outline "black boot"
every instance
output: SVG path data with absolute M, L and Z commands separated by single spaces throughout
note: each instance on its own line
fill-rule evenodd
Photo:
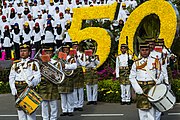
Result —
M 67 114 L 69 115 L 67 116 L 74 116 L 72 112 L 71 112 Z
M 92 104 L 92 101 L 90 101 L 85 105 L 89 105 Z
M 92 102 L 94 103 L 92 104 L 97 105 L 97 102 L 95 101 Z
M 65 116 L 69 114 L 67 113 L 63 112 L 65 113 L 60 114 L 60 116 Z

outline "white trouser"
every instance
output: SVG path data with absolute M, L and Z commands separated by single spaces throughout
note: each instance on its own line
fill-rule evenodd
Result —
M 57 100 L 51 100 L 53 101 L 49 100 L 45 100 L 43 101 L 41 107 L 42 105 L 42 114 L 43 120 L 57 120 L 58 114 L 58 109 Z M 50 107 L 50 118 L 49 115 L 49 105 Z
M 87 95 L 88 102 L 89 101 L 97 101 L 97 94 L 98 84 L 93 84 L 95 85 L 86 85 Z
M 26 114 L 23 110 L 17 110 L 18 114 L 18 116 L 19 120 L 36 120 L 36 111 L 30 115 Z
M 155 120 L 155 109 L 152 107 L 151 109 L 145 110 L 138 109 L 139 113 L 139 116 L 140 120 Z
M 156 119 L 154 120 L 160 120 L 161 118 L 161 112 L 156 109 L 155 110 L 155 117 Z
M 122 102 L 130 102 L 131 96 L 130 89 L 130 85 L 121 85 L 123 84 L 120 85 L 121 91 L 121 98 Z
M 74 89 L 73 95 L 74 99 L 74 108 L 79 108 L 83 107 L 84 97 L 84 89 L 82 88 L 78 88 Z
M 74 106 L 73 93 L 73 92 L 69 93 L 65 93 L 61 94 L 61 104 L 63 114 L 65 112 L 73 112 Z

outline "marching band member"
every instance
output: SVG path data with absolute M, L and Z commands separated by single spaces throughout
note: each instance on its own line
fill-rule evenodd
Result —
M 66 81 L 58 86 L 58 90 L 61 96 L 61 103 L 62 111 L 63 113 L 59 115 L 61 116 L 65 116 L 67 115 L 69 116 L 73 116 L 74 107 L 73 92 L 73 75 L 71 76 L 67 76 L 65 73 L 66 77 L 65 75 L 65 80 L 63 81 Z M 62 48 L 64 53 L 68 54 L 67 55 L 66 61 L 68 62 L 70 60 L 73 62 L 71 63 L 66 64 L 64 63 L 59 63 L 61 64 L 63 69 L 68 70 L 73 70 L 77 68 L 77 64 L 74 59 L 75 58 L 72 58 L 69 54 L 70 50 L 70 46 L 65 44 Z
M 44 77 L 41 77 L 41 82 L 39 88 L 39 93 L 43 99 L 42 106 L 41 104 L 42 108 L 42 114 L 43 120 L 57 120 L 58 116 L 58 107 L 57 100 L 59 99 L 58 86 L 55 84 L 49 81 Z M 49 47 L 46 47 L 42 50 L 45 50 L 45 54 L 49 55 L 51 59 L 50 60 L 50 61 L 53 65 L 56 61 L 52 59 L 53 53 L 53 48 Z M 50 107 L 50 116 L 49 113 L 49 105 Z
M 149 38 L 145 40 L 149 45 L 150 47 L 150 55 L 152 58 L 160 60 L 162 67 L 163 79 L 167 85 L 168 83 L 169 85 L 168 78 L 167 69 L 166 64 L 162 64 L 163 60 L 162 55 L 163 57 L 163 53 L 159 51 L 155 50 L 155 46 L 157 43 L 156 44 L 155 39 L 151 38 Z M 161 112 L 156 109 L 155 110 L 155 120 L 160 120 L 161 116 Z
M 161 66 L 160 61 L 150 56 L 150 51 L 149 44 L 145 43 L 145 44 L 140 43 L 140 53 L 142 57 L 134 62 L 131 69 L 129 79 L 132 85 L 132 86 L 137 94 L 137 107 L 139 112 L 139 116 L 140 120 L 144 120 L 146 119 L 151 120 L 155 120 L 155 110 L 154 108 L 148 100 L 147 95 L 148 91 L 156 84 L 160 84 L 162 79 Z M 157 79 L 153 79 L 152 76 L 155 78 Z M 158 76 L 157 78 L 155 77 Z M 156 75 L 157 74 L 159 75 Z
M 120 82 L 121 86 L 120 84 L 121 92 L 121 103 L 123 106 L 126 102 L 129 106 L 130 104 L 131 97 L 130 88 L 129 73 L 129 71 L 128 60 L 132 59 L 132 56 L 130 55 L 128 56 L 127 52 L 126 54 L 127 50 L 127 45 L 125 44 L 121 44 L 121 50 L 122 54 L 120 54 L 120 55 L 116 57 L 116 78 L 118 78 Z
M 87 96 L 88 101 L 87 105 L 93 104 L 96 105 L 97 103 L 97 96 L 98 92 L 97 94 L 98 85 L 97 82 L 98 84 L 98 77 L 96 72 L 96 68 L 99 63 L 100 63 L 99 58 L 99 56 L 98 55 L 94 55 L 92 56 L 86 56 L 87 61 L 86 62 L 86 68 L 84 76 L 86 84 Z
M 84 79 L 83 70 L 82 66 L 83 68 L 86 64 L 86 62 L 82 60 L 85 59 L 85 55 L 79 51 L 79 45 L 77 41 L 74 42 L 72 42 L 72 48 L 76 50 L 77 52 L 76 58 L 76 62 L 78 67 L 74 72 L 75 72 L 74 81 L 74 90 L 73 94 L 74 98 L 74 108 L 75 112 L 76 110 L 83 111 L 84 95 Z
M 26 87 L 35 87 L 40 81 L 41 76 L 38 63 L 32 60 L 31 61 L 29 57 L 30 53 L 30 46 L 25 44 L 24 44 L 20 46 L 20 60 L 14 61 L 13 65 L 12 65 L 9 77 L 9 82 L 11 90 L 12 95 L 14 95 L 16 100 L 20 94 L 24 91 Z M 20 107 L 16 106 L 18 110 L 17 109 L 19 120 L 36 120 L 36 111 L 30 115 L 26 114 Z M 22 66 L 24 71 L 21 71 L 20 68 Z M 27 75 L 27 79 L 26 81 L 26 77 Z

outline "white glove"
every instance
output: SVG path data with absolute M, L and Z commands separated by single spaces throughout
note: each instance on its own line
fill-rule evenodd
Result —
M 27 83 L 29 87 L 33 87 L 33 83 L 31 82 L 29 82 Z
M 169 81 L 165 79 L 164 82 L 166 85 L 169 85 Z
M 154 82 L 156 82 L 156 86 L 157 85 L 161 84 L 161 80 L 159 79 L 158 79 Z
M 135 92 L 138 94 L 143 94 L 143 90 L 141 89 L 137 89 Z
M 54 40 L 55 45 L 56 44 L 56 40 Z
M 13 95 L 17 95 L 17 91 L 16 88 L 15 88 L 11 89 L 12 96 Z
M 2 48 L 2 44 L 0 42 L 0 48 Z
M 14 42 L 12 42 L 12 45 L 14 45 Z
M 33 41 L 31 39 L 30 44 L 33 44 Z

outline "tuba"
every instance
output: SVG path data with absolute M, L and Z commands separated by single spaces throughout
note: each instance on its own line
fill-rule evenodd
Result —
M 60 84 L 64 82 L 64 80 L 65 76 L 63 72 L 56 67 L 56 66 L 51 63 L 47 61 L 43 61 L 40 54 L 40 49 L 36 55 L 35 54 L 34 60 L 35 60 L 39 63 L 40 67 L 40 69 L 41 75 L 51 82 L 55 84 Z

